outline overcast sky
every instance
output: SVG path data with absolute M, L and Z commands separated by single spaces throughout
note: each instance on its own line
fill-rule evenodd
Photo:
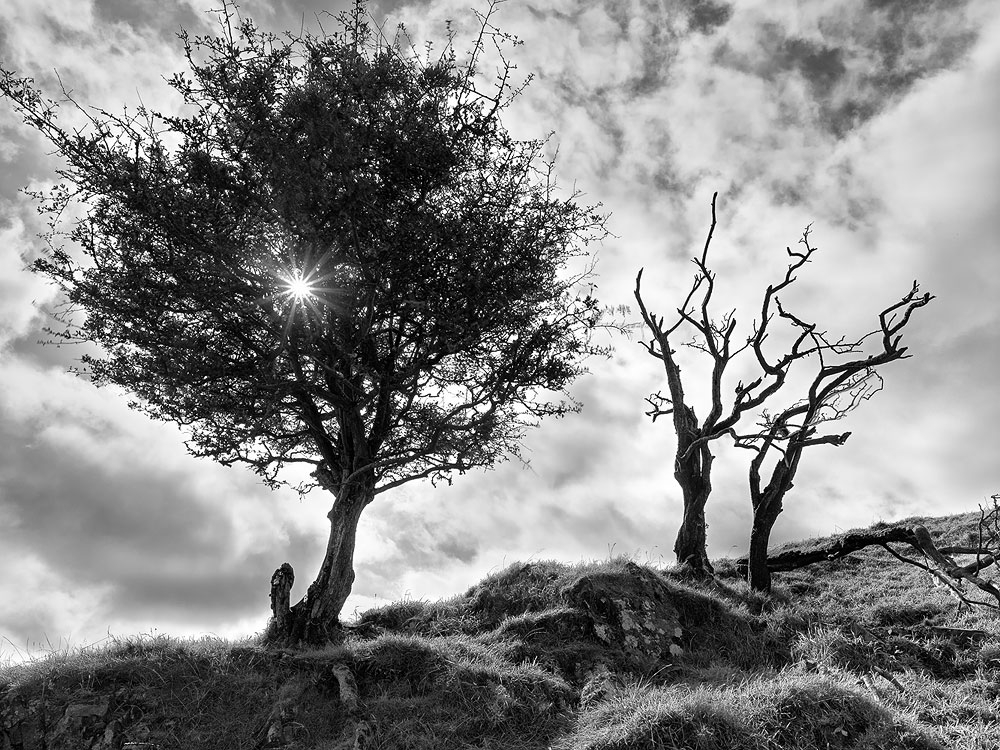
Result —
M 811 222 L 818 251 L 787 303 L 834 334 L 858 335 L 873 329 L 878 311 L 903 296 L 915 278 L 938 298 L 915 315 L 904 339 L 914 357 L 885 368 L 886 389 L 842 424 L 854 433 L 845 446 L 810 448 L 771 540 L 776 543 L 914 515 L 968 512 L 1000 488 L 1000 379 L 1000 122 L 1000 6 L 993 0 L 742 0 L 731 8 L 710 0 L 507 0 L 496 21 L 525 40 L 515 55 L 519 71 L 536 77 L 506 122 L 521 138 L 555 133 L 560 178 L 609 210 L 612 236 L 598 249 L 601 301 L 628 305 L 636 272 L 642 266 L 648 306 L 664 314 L 679 303 L 694 271 L 688 260 L 704 239 L 712 191 L 719 191 L 719 226 L 712 256 L 719 275 L 718 299 L 740 308 L 741 331 L 747 332 L 763 286 L 784 270 L 785 251 Z M 20 188 L 50 184 L 58 163 L 4 102 L 0 104 L 0 571 L 0 652 L 91 643 L 110 633 L 249 634 L 266 624 L 269 575 L 284 560 L 297 570 L 296 599 L 318 569 L 326 538 L 329 497 L 268 491 L 247 471 L 188 457 L 178 430 L 129 411 L 121 394 L 98 390 L 66 373 L 79 351 L 39 346 L 53 291 L 22 268 L 38 247 L 36 214 Z M 451 488 L 416 484 L 379 496 L 361 521 L 355 588 L 344 614 L 403 597 L 433 599 L 460 592 L 489 572 L 516 560 L 553 558 L 575 561 L 625 553 L 640 561 L 671 562 L 681 500 L 672 476 L 673 436 L 666 421 L 648 423 L 643 396 L 664 387 L 662 369 L 636 342 L 620 338 L 614 359 L 596 362 L 575 387 L 583 412 L 545 425 L 527 438 L 530 470 L 515 464 L 458 478 Z M 176 30 L 213 31 L 213 0 L 0 0 L 0 59 L 55 94 L 59 78 L 81 101 L 108 109 L 171 103 L 162 77 L 183 69 Z M 744 467 L 749 454 L 718 444 L 713 496 L 708 509 L 710 555 L 715 557 L 745 552 L 750 514 Z M 442 0 L 373 7 L 375 15 L 406 23 L 414 39 L 442 39 L 449 17 L 467 40 L 475 25 L 467 0 Z M 315 28 L 321 0 L 246 0 L 242 11 L 270 30 Z M 703 361 L 686 354 L 684 373 L 696 395 Z

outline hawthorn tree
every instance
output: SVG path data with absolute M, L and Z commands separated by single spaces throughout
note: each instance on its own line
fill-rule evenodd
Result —
M 272 486 L 290 483 L 288 466 L 312 471 L 298 489 L 331 493 L 329 540 L 320 569 L 303 599 L 289 609 L 278 593 L 268 637 L 284 643 L 325 641 L 337 634 L 340 612 L 351 590 L 357 525 L 364 509 L 380 494 L 417 479 L 438 480 L 517 456 L 525 429 L 580 407 L 566 391 L 589 355 L 608 352 L 591 341 L 603 313 L 591 293 L 585 244 L 604 235 L 604 215 L 559 192 L 542 141 L 515 140 L 499 118 L 517 94 L 506 52 L 516 41 L 491 25 L 492 3 L 468 57 L 459 59 L 451 30 L 441 54 L 417 53 L 404 34 L 388 40 L 369 24 L 362 0 L 333 33 L 279 37 L 259 30 L 226 3 L 218 36 L 182 38 L 190 70 L 168 80 L 186 104 L 177 115 L 150 111 L 116 114 L 74 106 L 90 125 L 73 131 L 57 121 L 57 105 L 12 71 L 2 71 L 0 90 L 63 157 L 62 186 L 36 197 L 54 219 L 47 249 L 33 267 L 59 284 L 67 299 L 55 336 L 98 344 L 102 354 L 84 356 L 79 371 L 97 385 L 115 384 L 134 394 L 133 407 L 186 430 L 189 452 L 227 464 L 247 464 Z M 489 55 L 498 60 L 496 80 L 484 84 L 480 69 Z M 66 229 L 57 217 L 72 204 L 83 216 Z M 291 568 L 285 564 L 274 575 L 290 586 Z
M 770 581 L 766 563 L 768 538 L 786 493 L 791 489 L 803 448 L 818 444 L 842 444 L 849 435 L 816 435 L 817 425 L 843 417 L 882 387 L 876 368 L 906 356 L 899 331 L 908 323 L 913 310 L 930 302 L 931 294 L 919 295 L 917 283 L 901 301 L 883 310 L 879 317 L 881 329 L 852 342 L 843 338 L 833 341 L 814 324 L 806 323 L 782 307 L 778 294 L 794 284 L 797 272 L 811 260 L 816 248 L 810 244 L 808 226 L 800 240 L 803 250 L 785 249 L 790 260 L 782 278 L 764 289 L 759 315 L 745 340 L 734 340 L 737 324 L 735 309 L 716 317 L 712 307 L 716 276 L 707 259 L 717 223 L 717 193 L 712 197 L 710 227 L 700 256 L 692 258 L 697 270 L 691 286 L 670 324 L 647 308 L 641 293 L 642 269 L 637 275 L 634 293 L 643 322 L 653 338 L 642 343 L 649 354 L 663 362 L 669 395 L 657 393 L 647 398 L 652 419 L 671 414 L 675 433 L 674 476 L 682 490 L 683 517 L 674 548 L 678 563 L 701 575 L 713 573 L 707 556 L 705 510 L 711 492 L 712 442 L 728 435 L 740 447 L 757 451 L 750 465 L 750 491 L 754 514 L 750 546 L 749 579 L 753 587 L 767 591 Z M 683 345 L 707 355 L 711 360 L 709 412 L 701 422 L 686 395 L 675 345 L 678 338 Z M 804 399 L 772 416 L 763 408 L 786 386 L 793 366 L 809 359 L 820 364 Z M 731 400 L 724 398 L 724 377 L 734 361 L 744 353 L 757 373 L 750 381 L 737 381 Z M 786 323 L 785 345 L 778 354 L 770 353 L 775 318 Z M 770 482 L 761 488 L 761 471 L 766 459 L 780 451 L 781 455 L 773 464 Z M 882 351 L 869 355 L 863 354 L 866 340 L 881 333 Z M 739 435 L 737 428 L 756 414 L 760 419 L 756 432 Z

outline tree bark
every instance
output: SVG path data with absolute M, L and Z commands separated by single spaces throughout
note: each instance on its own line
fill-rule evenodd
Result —
M 748 583 L 752 589 L 765 593 L 771 591 L 771 571 L 768 558 L 768 549 L 770 534 L 774 524 L 780 512 L 780 506 L 777 510 L 763 506 L 755 509 L 752 524 L 746 574 Z
M 700 575 L 708 575 L 714 572 L 706 551 L 707 533 L 704 509 L 708 498 L 707 494 L 690 502 L 685 502 L 683 521 L 676 538 L 674 548 L 678 563 L 684 566 L 694 573 Z
M 769 593 L 771 589 L 771 578 L 768 562 L 768 548 L 770 535 L 777 518 L 783 510 L 783 499 L 792 488 L 804 445 L 794 438 L 787 447 L 784 457 L 778 460 L 771 473 L 770 482 L 761 490 L 760 467 L 768 448 L 764 448 L 751 462 L 749 481 L 753 515 L 747 573 L 747 580 L 753 590 Z
M 269 632 L 286 633 L 290 626 L 290 591 L 294 582 L 294 573 L 291 565 L 285 561 L 272 575 L 270 596 L 271 602 L 272 618 L 269 628 Z
M 684 566 L 697 575 L 711 575 L 714 571 L 707 554 L 707 526 L 705 518 L 705 508 L 711 492 L 711 465 L 714 458 L 706 445 L 700 446 L 689 458 L 681 459 L 682 451 L 678 450 L 678 457 L 674 477 L 682 489 L 683 505 L 683 513 L 682 522 L 675 541 L 674 550 L 678 563 Z
M 330 530 L 326 551 L 318 574 L 305 595 L 282 619 L 276 611 L 268 631 L 268 642 L 281 645 L 320 644 L 338 641 L 341 628 L 339 618 L 343 606 L 350 594 L 355 577 L 353 565 L 357 528 L 362 512 L 374 497 L 374 485 L 369 481 L 359 479 L 341 487 L 329 512 Z M 272 608 L 274 603 L 273 583 L 281 569 L 272 578 Z
M 753 516 L 748 557 L 747 581 L 752 589 L 764 593 L 769 593 L 771 589 L 771 577 L 768 562 L 768 550 L 770 535 L 777 518 L 783 510 L 783 498 L 792 487 L 791 479 L 796 470 L 800 453 L 796 453 L 790 463 L 781 462 L 774 470 L 772 480 L 764 490 L 760 492 L 755 467 L 751 485 L 751 494 L 753 501 Z

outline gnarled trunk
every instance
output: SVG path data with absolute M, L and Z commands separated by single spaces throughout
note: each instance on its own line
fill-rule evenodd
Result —
M 792 440 L 786 450 L 783 458 L 779 459 L 772 471 L 770 480 L 764 489 L 760 489 L 760 466 L 768 450 L 761 451 L 752 461 L 750 472 L 750 491 L 753 513 L 748 560 L 747 580 L 753 590 L 769 593 L 771 589 L 771 572 L 768 566 L 767 553 L 771 531 L 777 518 L 783 510 L 783 498 L 794 486 L 793 482 L 803 450 L 804 443 Z
M 747 579 L 751 589 L 762 592 L 771 592 L 771 572 L 768 566 L 768 549 L 770 533 L 781 510 L 780 503 L 775 508 L 768 504 L 766 499 L 762 505 L 755 508 L 751 530 L 749 551 L 747 561 Z
M 683 521 L 676 538 L 674 548 L 678 563 L 686 567 L 693 573 L 707 575 L 712 574 L 714 569 L 708 558 L 706 548 L 707 541 L 705 515 L 704 510 L 707 499 L 707 495 L 699 501 L 685 504 Z
M 677 562 L 696 574 L 703 575 L 711 575 L 714 571 L 707 555 L 707 526 L 705 518 L 705 508 L 711 492 L 711 465 L 714 458 L 705 444 L 697 448 L 692 455 L 684 459 L 678 459 L 675 472 L 675 477 L 682 490 L 684 507 L 682 521 L 674 546 Z
M 287 606 L 287 593 L 281 595 L 284 586 L 290 587 L 291 566 L 286 563 L 276 571 L 272 581 L 272 619 L 267 632 L 267 642 L 291 646 L 302 643 L 319 644 L 338 640 L 340 628 L 339 615 L 351 591 L 355 576 L 353 565 L 357 528 L 362 512 L 375 496 L 372 482 L 357 480 L 341 487 L 329 512 L 330 532 L 327 548 L 318 575 L 303 598 L 286 612 L 280 609 L 281 605 Z

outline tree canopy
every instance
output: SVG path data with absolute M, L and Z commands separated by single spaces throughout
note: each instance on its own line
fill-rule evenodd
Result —
M 73 131 L 60 124 L 58 105 L 13 71 L 1 71 L 0 90 L 62 155 L 64 184 L 37 198 L 54 219 L 47 252 L 33 267 L 57 282 L 67 295 L 57 336 L 99 344 L 102 353 L 84 356 L 82 372 L 98 385 L 115 384 L 135 395 L 134 407 L 186 429 L 190 452 L 228 464 L 247 463 L 273 486 L 286 481 L 282 468 L 301 463 L 312 472 L 300 490 L 321 486 L 352 507 L 367 505 L 376 494 L 419 478 L 437 479 L 516 456 L 525 430 L 544 418 L 580 408 L 567 391 L 588 355 L 605 351 L 590 338 L 602 320 L 584 247 L 604 234 L 604 215 L 558 188 L 544 140 L 517 140 L 499 119 L 518 93 L 504 50 L 517 41 L 497 30 L 486 12 L 470 56 L 460 60 L 451 31 L 441 53 L 418 52 L 403 33 L 388 41 L 368 20 L 360 2 L 333 34 L 279 37 L 261 30 L 226 3 L 219 36 L 183 38 L 189 70 L 168 80 L 186 104 L 179 113 L 165 114 L 142 108 L 119 115 L 70 102 L 90 125 Z M 499 52 L 496 79 L 485 79 L 480 69 L 488 53 Z M 58 218 L 72 204 L 83 216 L 67 228 Z
M 185 41 L 192 72 L 169 80 L 195 111 L 183 117 L 139 110 L 134 116 L 93 114 L 89 133 L 65 132 L 57 122 L 53 105 L 8 71 L 2 88 L 68 161 L 61 174 L 70 183 L 47 197 L 54 211 L 73 199 L 87 205 L 87 215 L 70 230 L 71 247 L 56 247 L 34 267 L 58 281 L 84 319 L 65 315 L 66 335 L 102 344 L 104 355 L 83 357 L 93 381 L 120 385 L 139 396 L 136 405 L 154 417 L 190 427 L 193 450 L 226 463 L 245 461 L 272 480 L 284 464 L 303 461 L 325 470 L 345 470 L 344 433 L 363 430 L 367 460 L 383 489 L 417 477 L 495 463 L 536 418 L 574 408 L 564 388 L 581 371 L 580 360 L 594 350 L 585 333 L 600 317 L 594 298 L 576 293 L 580 277 L 559 277 L 583 240 L 601 231 L 603 216 L 556 195 L 549 162 L 540 164 L 542 142 L 513 140 L 496 116 L 511 93 L 505 84 L 489 94 L 478 92 L 475 66 L 459 67 L 453 49 L 428 62 L 376 37 L 357 12 L 345 32 L 327 37 L 304 36 L 286 44 L 244 19 L 229 35 Z M 559 391 L 562 399 L 546 400 L 542 391 Z

